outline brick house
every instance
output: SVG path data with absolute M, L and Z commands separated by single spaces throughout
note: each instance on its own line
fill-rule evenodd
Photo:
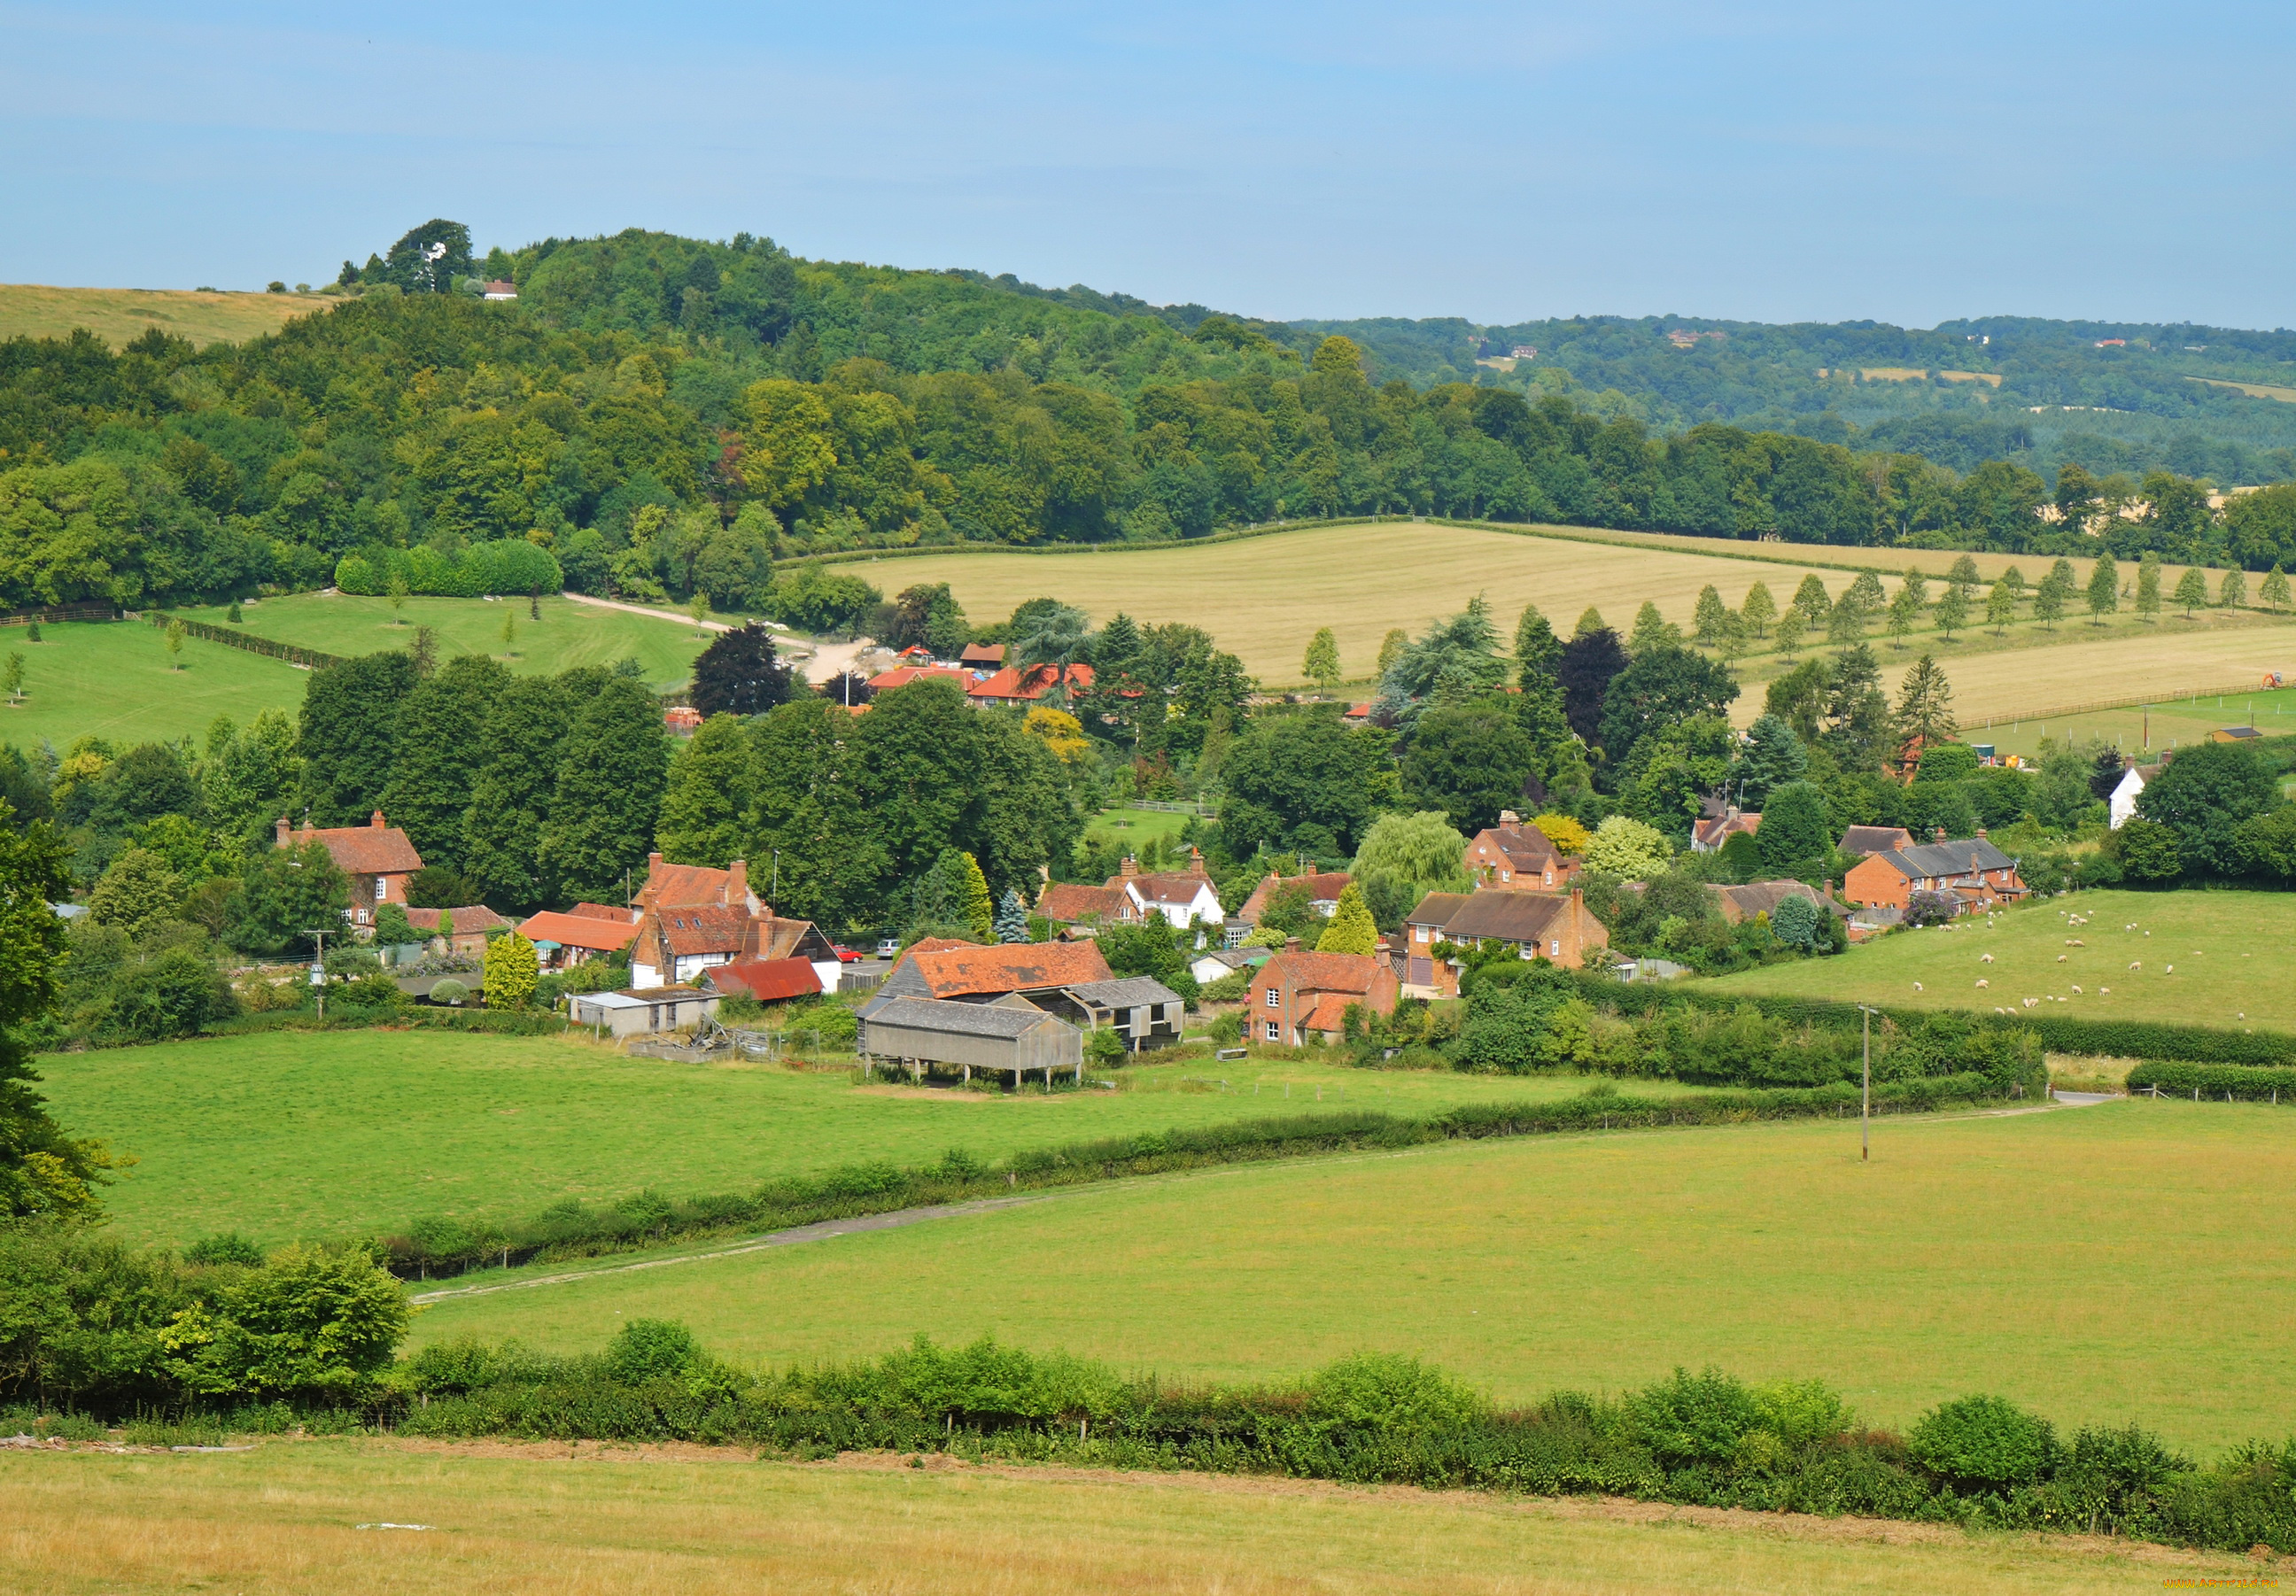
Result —
M 1259 883 L 1235 916 L 1236 921 L 1247 927 L 1257 927 L 1265 916 L 1268 901 L 1278 890 L 1296 883 L 1305 885 L 1310 909 L 1326 920 L 1335 914 L 1338 900 L 1352 878 L 1345 872 L 1312 872 L 1287 878 L 1271 872 Z
M 1207 873 L 1200 849 L 1191 849 L 1188 868 L 1179 872 L 1140 872 L 1136 859 L 1127 855 L 1119 872 L 1099 887 L 1072 883 L 1047 883 L 1039 893 L 1036 913 L 1063 929 L 1086 934 L 1102 926 L 1139 924 L 1154 916 L 1182 930 L 1197 918 L 1212 928 L 1223 924 L 1223 913 L 1217 889 Z
M 1464 861 L 1478 889 L 1564 891 L 1579 870 L 1579 861 L 1563 856 L 1535 823 L 1523 823 L 1514 811 L 1502 811 L 1497 826 L 1481 831 L 1466 847 Z
M 776 918 L 749 887 L 744 860 L 734 860 L 726 870 L 669 863 L 658 853 L 650 855 L 647 882 L 636 896 L 637 920 L 630 945 L 632 986 L 643 988 L 689 981 L 706 969 L 740 960 L 806 959 L 814 965 L 825 990 L 836 990 L 841 966 L 834 947 L 811 921 Z
M 1702 816 L 1693 823 L 1691 835 L 1692 852 L 1702 854 L 1718 853 L 1732 835 L 1758 833 L 1762 816 L 1759 812 L 1747 813 L 1740 811 L 1735 806 L 1728 806 L 1711 814 Z
M 2016 862 L 1990 843 L 1981 827 L 1973 839 L 1947 840 L 1940 827 L 1932 843 L 1870 854 L 1849 870 L 1845 880 L 1845 896 L 1853 905 L 1906 908 L 1914 891 L 1948 892 L 1959 900 L 1958 913 L 1967 913 L 2024 897 L 2029 890 L 2018 876 Z
M 1026 671 L 1015 666 L 1002 666 L 984 677 L 964 684 L 968 698 L 976 704 L 1029 705 L 1053 695 L 1061 683 L 1062 671 L 1049 664 L 1029 667 Z M 1095 674 L 1090 665 L 1079 663 L 1066 667 L 1066 684 L 1071 692 L 1090 691 Z
M 1313 1038 L 1337 1040 L 1343 1035 L 1343 1018 L 1348 1006 L 1357 1003 L 1379 1015 L 1392 1014 L 1399 996 L 1399 983 L 1390 962 L 1374 956 L 1300 951 L 1293 938 L 1283 952 L 1268 959 L 1251 977 L 1242 1013 L 1249 1039 L 1267 1044 L 1300 1046 Z
M 1807 884 L 1797 880 L 1768 880 L 1742 885 L 1710 883 L 1708 887 L 1726 923 L 1735 925 L 1758 915 L 1773 914 L 1780 903 L 1789 896 L 1799 896 L 1840 919 L 1847 919 L 1850 911 Z
M 512 929 L 513 922 L 484 904 L 443 909 L 408 908 L 404 911 L 410 925 L 429 943 L 433 953 L 450 952 L 468 957 L 483 957 L 489 937 Z M 441 916 L 450 916 L 452 927 L 451 949 L 440 934 Z
M 586 903 L 577 903 L 568 911 L 545 911 L 535 913 L 519 926 L 520 932 L 536 945 L 544 969 L 561 970 L 581 964 L 591 958 L 617 952 L 630 945 L 637 935 L 637 913 L 635 909 Z
M 1488 941 L 1513 945 L 1524 959 L 1541 958 L 1568 969 L 1584 966 L 1591 951 L 1609 945 L 1607 929 L 1585 904 L 1583 893 L 1575 888 L 1566 894 L 1521 889 L 1485 888 L 1464 894 L 1428 894 L 1406 918 L 1405 929 L 1405 972 L 1409 984 L 1444 997 L 1457 995 L 1459 971 L 1454 963 L 1435 955 L 1437 944 L 1472 945 Z
M 1870 825 L 1854 825 L 1846 829 L 1838 847 L 1841 854 L 1863 856 L 1914 846 L 1914 839 L 1909 831 L 1901 827 Z
M 325 847 L 335 866 L 349 880 L 351 902 L 344 915 L 355 927 L 371 929 L 375 911 L 386 902 L 406 905 L 407 879 L 424 867 L 421 857 L 402 829 L 388 826 L 382 811 L 377 808 L 365 827 L 291 829 L 290 821 L 283 815 L 275 823 L 275 846 L 284 849 L 316 843 Z

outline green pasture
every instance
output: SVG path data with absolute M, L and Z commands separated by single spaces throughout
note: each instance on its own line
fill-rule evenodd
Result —
M 767 1177 L 868 1163 L 924 1164 L 956 1146 L 991 1160 L 1028 1147 L 1341 1106 L 1424 1115 L 1463 1101 L 1570 1094 L 1584 1083 L 1357 1070 L 1315 1063 L 1196 1060 L 1129 1069 L 1123 1091 L 996 1095 L 948 1089 L 853 1084 L 844 1073 L 798 1073 L 776 1065 L 699 1065 L 626 1057 L 585 1039 L 484 1037 L 421 1030 L 247 1035 L 46 1057 L 38 1062 L 54 1112 L 75 1134 L 98 1136 L 141 1162 L 104 1199 L 115 1228 L 135 1240 L 176 1244 L 232 1228 L 266 1242 L 373 1235 L 427 1214 L 519 1217 L 566 1197 L 604 1201 L 649 1187 L 673 1195 L 740 1190 Z
M 419 625 L 433 628 L 442 659 L 465 653 L 491 654 L 521 673 L 554 674 L 579 666 L 610 666 L 624 659 L 638 659 L 650 683 L 667 689 L 687 681 L 693 661 L 709 642 L 688 622 L 587 604 L 552 595 L 540 600 L 541 621 L 529 619 L 529 600 L 410 596 L 396 612 L 388 598 L 314 593 L 271 598 L 242 606 L 242 628 L 252 634 L 348 657 L 406 647 Z M 186 618 L 228 626 L 226 608 L 180 610 Z M 513 639 L 505 646 L 501 631 L 506 616 L 512 624 Z
M 0 698 L 0 741 L 34 749 L 45 738 L 61 752 L 81 735 L 99 735 L 120 746 L 201 733 L 220 714 L 243 725 L 266 708 L 294 712 L 301 704 L 308 672 L 275 659 L 187 637 L 183 645 L 180 669 L 172 668 L 162 632 L 149 625 L 124 622 L 44 624 L 40 643 L 29 642 L 25 626 L 0 626 L 0 662 L 12 651 L 24 656 L 26 697 L 12 707 Z
M 2044 736 L 2062 744 L 2099 741 L 2131 755 L 2156 757 L 2166 750 L 2205 741 L 2218 728 L 2253 725 L 2267 737 L 2296 733 L 2296 686 L 2279 690 L 2185 698 L 2038 720 L 2026 716 L 1998 717 L 1964 724 L 1961 736 L 1971 742 L 1992 742 L 2001 753 L 2037 757 Z
M 596 1346 L 632 1316 L 678 1317 L 722 1354 L 757 1363 L 855 1356 L 920 1332 L 947 1342 L 984 1335 L 1187 1380 L 1292 1378 L 1360 1348 L 1404 1351 L 1459 1373 L 1505 1403 L 1530 1400 L 1558 1386 L 1614 1390 L 1710 1363 L 1754 1379 L 1820 1377 L 1844 1392 L 1867 1422 L 1902 1427 L 1939 1400 L 1975 1391 L 2003 1393 L 2067 1424 L 2138 1422 L 2205 1453 L 2256 1435 L 2287 1436 L 2296 1410 L 2296 1240 L 2273 1219 L 2296 1180 L 2296 1112 L 2271 1108 L 2125 1101 L 2103 1106 L 1878 1121 L 1873 1162 L 1861 1164 L 1854 1119 L 1484 1142 L 1218 1170 L 1079 1190 L 1034 1204 L 794 1247 L 438 1301 L 416 1320 L 415 1340 L 512 1337 L 563 1351 Z
M 1706 988 L 1922 1008 L 1996 1009 L 2095 1019 L 2139 1019 L 2234 1028 L 2296 1030 L 2296 985 L 2290 964 L 2296 953 L 2296 895 L 2234 891 L 2136 892 L 2094 890 L 2017 907 L 1989 918 L 1965 919 L 1948 927 L 1894 932 L 1833 957 L 1750 970 L 1703 982 Z M 2021 1003 L 2028 995 L 2044 1000 L 2029 1011 Z
M 1179 835 L 1191 816 L 1185 814 L 1125 806 L 1103 810 L 1086 826 L 1086 839 L 1113 839 L 1126 843 L 1136 850 L 1158 840 L 1176 847 Z

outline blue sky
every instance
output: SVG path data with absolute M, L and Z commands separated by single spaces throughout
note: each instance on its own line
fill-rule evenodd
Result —
M 433 215 L 467 221 L 481 246 L 641 225 L 719 238 L 747 229 L 812 257 L 1001 271 L 1276 317 L 1461 315 L 1483 323 L 1587 312 L 1929 323 L 1988 313 L 2296 324 L 2296 7 L 2277 4 L 480 4 L 370 7 L 372 20 L 304 4 L 0 4 L 0 281 L 161 287 L 320 281 Z

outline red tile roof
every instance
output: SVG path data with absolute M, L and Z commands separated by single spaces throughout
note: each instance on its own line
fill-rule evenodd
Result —
M 1054 692 L 1059 673 L 1051 665 L 1038 665 L 1028 668 L 1025 683 L 1020 667 L 1006 666 L 967 687 L 968 695 L 975 699 L 1013 701 L 1032 701 Z M 1090 689 L 1095 677 L 1092 666 L 1082 663 L 1067 666 L 1067 682 L 1071 688 Z
M 883 692 L 906 685 L 917 680 L 936 678 L 951 680 L 969 691 L 973 682 L 970 673 L 955 667 L 937 666 L 905 666 L 895 667 L 869 679 L 866 684 L 874 691 Z
M 1328 992 L 1320 995 L 1307 1016 L 1300 1023 L 1303 1029 L 1335 1034 L 1343 1031 L 1344 1011 L 1349 1005 L 1362 1001 L 1359 997 L 1347 992 Z
M 509 929 L 514 923 L 484 904 L 443 909 L 408 908 L 404 912 L 414 929 L 432 934 L 437 934 L 441 913 L 451 913 L 455 934 L 458 936 Z
M 1300 951 L 1277 954 L 1260 967 L 1251 984 L 1258 988 L 1274 985 L 1297 991 L 1330 992 L 1366 994 L 1381 962 L 1372 956 Z
M 402 829 L 385 825 L 381 810 L 376 810 L 367 826 L 282 831 L 279 839 L 283 846 L 300 847 L 314 841 L 325 847 L 336 866 L 348 875 L 408 874 L 423 868 L 422 860 Z
M 1238 912 L 1237 918 L 1255 926 L 1265 914 L 1267 900 L 1278 888 L 1298 882 L 1306 884 L 1310 902 L 1336 902 L 1352 879 L 1347 872 L 1316 872 L 1288 878 L 1280 878 L 1271 875 L 1261 881 Z
M 711 904 L 671 905 L 652 911 L 653 917 L 661 928 L 672 954 L 689 956 L 714 953 L 735 953 L 741 950 L 751 917 L 747 908 Z
M 682 905 L 716 905 L 748 907 L 749 897 L 745 871 L 738 860 L 733 871 L 668 863 L 659 855 L 652 855 L 647 880 L 636 897 L 641 908 Z M 736 888 L 736 870 L 742 870 L 741 881 Z
M 583 905 L 577 905 L 575 912 L 541 912 L 529 918 L 518 929 L 529 940 L 599 952 L 615 951 L 630 945 L 639 929 L 634 921 L 618 921 L 582 913 Z
M 821 981 L 811 962 L 800 957 L 767 960 L 742 961 L 710 967 L 703 978 L 720 991 L 742 992 L 760 1002 L 780 1002 L 822 993 Z
M 925 951 L 922 940 L 905 955 L 937 999 L 1054 987 L 1114 978 L 1098 947 L 1089 942 L 976 945 L 966 944 Z
M 612 921 L 635 925 L 638 912 L 629 907 L 578 901 L 563 913 L 573 915 Z
M 1059 883 L 1046 888 L 1039 900 L 1037 912 L 1046 919 L 1061 924 L 1075 924 L 1090 919 L 1112 923 L 1119 917 L 1125 900 L 1121 888 L 1098 887 L 1084 884 Z
M 977 642 L 967 644 L 959 656 L 961 662 L 965 665 L 996 668 L 1003 664 L 1006 650 L 1004 644 Z

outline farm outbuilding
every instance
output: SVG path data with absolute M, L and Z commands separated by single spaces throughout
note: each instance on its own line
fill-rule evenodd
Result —
M 975 1068 L 1013 1075 L 1016 1087 L 1028 1073 L 1042 1071 L 1048 1085 L 1054 1069 L 1070 1069 L 1082 1079 L 1083 1036 L 1077 1027 L 1017 998 L 987 1004 L 897 996 L 873 1003 L 861 1019 L 856 1050 L 867 1057 L 898 1062 L 918 1075 L 929 1063 L 960 1068 L 968 1080 Z
M 685 986 L 573 994 L 570 999 L 570 1013 L 573 1023 L 618 1038 L 673 1031 L 715 1016 L 720 1000 L 718 994 Z

